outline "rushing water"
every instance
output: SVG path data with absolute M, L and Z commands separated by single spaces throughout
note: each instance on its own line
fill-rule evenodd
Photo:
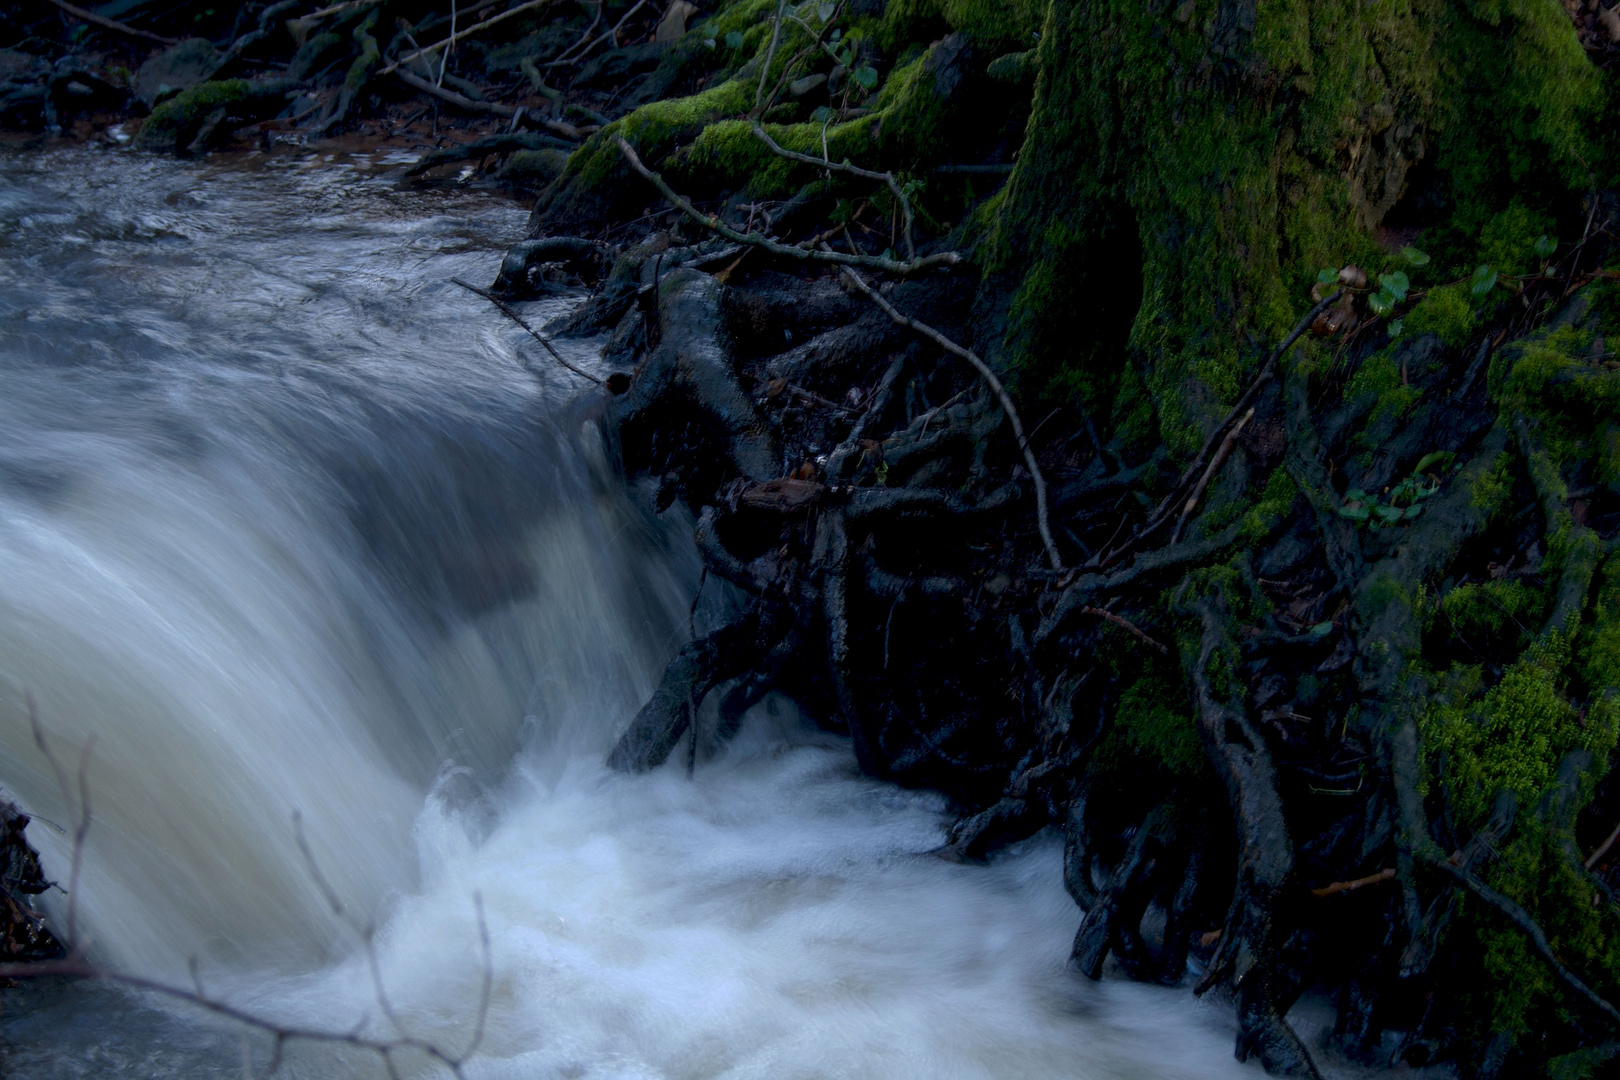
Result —
M 455 1050 L 472 1037 L 484 971 L 493 977 L 486 1036 L 467 1073 L 485 1078 L 1204 1077 L 1256 1073 L 1231 1061 L 1229 1007 L 1175 990 L 1079 980 L 1062 967 L 1079 914 L 1061 887 L 1059 847 L 1040 837 L 986 868 L 934 859 L 945 821 L 939 800 L 862 779 L 843 743 L 817 733 L 784 701 L 767 702 L 720 759 L 631 779 L 607 773 L 601 758 L 685 632 L 698 571 L 684 522 L 639 509 L 613 478 L 569 376 L 451 276 L 487 280 L 524 220 L 523 208 L 472 193 L 411 192 L 384 163 L 295 157 L 178 163 L 106 150 L 0 156 L 0 782 L 40 818 L 29 830 L 53 877 L 65 882 L 72 815 L 29 733 L 24 694 L 70 764 L 87 741 L 93 820 L 79 886 L 78 921 L 106 966 L 185 983 L 194 957 L 208 992 L 289 1024 L 388 1033 L 359 932 L 373 923 L 380 981 L 403 1030 Z M 268 1059 L 267 1041 L 209 1017 L 108 988 L 55 984 L 0 995 L 6 1076 L 227 1077 Z M 283 1072 L 304 1078 L 381 1074 L 364 1055 L 300 1046 Z M 699 627 L 724 613 L 712 584 L 697 612 Z M 490 963 L 480 960 L 478 902 L 490 937 Z M 405 1054 L 403 1071 L 433 1076 L 429 1063 Z M 321 877 L 300 852 L 296 814 Z

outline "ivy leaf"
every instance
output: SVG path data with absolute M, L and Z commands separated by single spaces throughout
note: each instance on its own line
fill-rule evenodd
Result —
M 854 81 L 864 88 L 870 90 L 877 85 L 879 77 L 875 68 L 867 65 L 855 69 L 852 75 Z
M 1383 317 L 1393 311 L 1395 300 L 1389 293 L 1381 291 L 1368 297 L 1368 305 L 1374 314 Z
M 836 9 L 836 5 L 832 3 L 822 3 L 818 5 L 817 14 L 820 20 L 824 24 L 830 20 Z
M 827 106 L 819 106 L 811 113 L 811 120 L 816 123 L 821 124 L 827 123 L 835 117 L 835 111 Z
M 1380 506 L 1376 508 L 1376 512 L 1381 520 L 1385 522 L 1393 522 L 1401 520 L 1404 513 L 1401 509 L 1390 506 Z
M 1311 626 L 1306 632 L 1309 637 L 1314 638 L 1322 638 L 1327 636 L 1332 631 L 1333 623 L 1329 620 Z
M 709 39 L 704 39 L 703 44 L 711 50 L 717 48 L 717 41 L 713 38 L 707 38 Z
M 1318 273 L 1316 281 L 1320 284 L 1328 284 L 1336 282 L 1338 277 L 1338 271 L 1333 268 L 1324 268 Z
M 834 28 L 829 36 L 829 42 L 836 44 L 842 37 L 843 32 L 841 28 Z
M 1405 509 L 1402 514 L 1403 519 L 1409 520 L 1414 519 L 1420 515 L 1423 511 L 1423 506 L 1420 504 L 1414 504 Z
M 1542 235 L 1535 241 L 1534 250 L 1537 256 L 1545 260 L 1551 257 L 1557 247 L 1557 239 L 1547 235 Z
M 1360 502 L 1366 500 L 1366 493 L 1362 490 L 1358 488 L 1350 488 L 1344 493 L 1344 497 L 1347 502 Z
M 732 49 L 740 49 L 743 45 L 744 41 L 743 34 L 738 31 L 731 31 L 726 34 L 724 39 L 727 46 Z
M 1359 507 L 1346 506 L 1338 508 L 1337 512 L 1340 517 L 1350 520 L 1357 521 L 1367 521 L 1370 516 L 1370 511 L 1365 507 Z
M 1472 275 L 1470 289 L 1474 296 L 1483 296 L 1490 292 L 1495 285 L 1498 277 L 1497 271 L 1487 264 L 1481 264 Z
M 1417 464 L 1414 469 L 1414 473 L 1422 473 L 1433 467 L 1448 464 L 1455 459 L 1455 453 L 1450 451 L 1436 451 L 1425 455 Z
M 1388 325 L 1388 330 L 1389 334 L 1392 338 L 1399 337 L 1403 329 L 1403 320 L 1393 320 Z
M 1408 264 L 1416 267 L 1425 265 L 1430 262 L 1430 256 L 1412 246 L 1402 247 L 1401 254 Z
M 1409 277 L 1402 271 L 1395 271 L 1390 273 L 1379 275 L 1379 281 L 1383 291 L 1388 293 L 1394 301 L 1398 302 L 1404 300 L 1410 287 Z

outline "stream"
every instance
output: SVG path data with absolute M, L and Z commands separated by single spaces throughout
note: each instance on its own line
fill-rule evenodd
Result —
M 28 831 L 52 879 L 67 883 L 75 815 L 29 730 L 28 696 L 52 745 L 71 768 L 86 743 L 91 817 L 74 914 L 94 958 L 110 969 L 192 986 L 191 963 L 208 995 L 287 1025 L 412 1036 L 457 1052 L 475 1036 L 485 973 L 491 982 L 484 1036 L 467 1077 L 545 1079 L 1262 1077 L 1233 1059 L 1230 1003 L 1114 979 L 1092 984 L 1063 968 L 1081 914 L 1062 887 L 1060 839 L 1044 833 L 982 867 L 932 857 L 950 820 L 942 799 L 862 778 L 845 742 L 820 732 L 783 699 L 767 699 L 721 756 L 629 778 L 605 770 L 603 756 L 689 631 L 715 627 L 734 599 L 700 578 L 689 519 L 624 490 L 589 420 L 585 386 L 452 276 L 487 285 L 527 209 L 477 190 L 402 187 L 398 159 L 283 152 L 177 162 L 112 149 L 0 151 L 0 785 L 37 818 Z M 0 992 L 0 1073 L 9 1078 L 238 1078 L 270 1061 L 271 1040 L 195 1008 L 107 985 L 47 980 Z M 378 1059 L 349 1047 L 295 1043 L 279 1075 L 306 1078 L 385 1076 Z M 402 1076 L 447 1075 L 420 1053 L 395 1057 Z M 567 310 L 562 297 L 525 306 L 535 323 Z M 581 367 L 600 367 L 594 348 L 563 344 Z M 68 912 L 63 894 L 44 902 L 58 927 Z

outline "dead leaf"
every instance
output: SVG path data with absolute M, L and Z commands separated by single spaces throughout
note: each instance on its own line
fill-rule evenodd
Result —
M 657 25 L 653 35 L 653 42 L 671 43 L 676 41 L 686 33 L 687 21 L 697 10 L 696 5 L 685 0 L 671 0 L 669 7 Z
M 1606 9 L 1599 5 L 1597 12 L 1597 18 L 1599 22 L 1608 33 L 1611 42 L 1620 43 L 1620 7 L 1613 9 Z

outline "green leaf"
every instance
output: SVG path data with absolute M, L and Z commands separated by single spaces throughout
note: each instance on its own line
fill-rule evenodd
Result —
M 1497 271 L 1487 264 L 1481 264 L 1472 275 L 1470 289 L 1474 296 L 1483 296 L 1490 292 L 1495 285 L 1498 277 Z
M 836 44 L 842 37 L 843 32 L 841 28 L 835 28 L 829 36 L 829 42 Z
M 1550 258 L 1556 250 L 1558 245 L 1556 239 L 1547 235 L 1542 235 L 1536 241 L 1534 247 L 1535 253 L 1544 260 Z
M 811 120 L 816 123 L 823 124 L 830 122 L 836 116 L 836 112 L 828 106 L 819 106 L 811 113 Z
M 1343 518 L 1355 521 L 1367 521 L 1370 516 L 1370 511 L 1364 507 L 1356 507 L 1344 506 L 1337 510 L 1338 515 Z
M 1375 509 L 1379 518 L 1386 522 L 1392 522 L 1399 521 L 1402 517 L 1404 512 L 1398 508 L 1390 506 L 1380 506 Z
M 1379 275 L 1379 281 L 1383 291 L 1388 293 L 1394 300 L 1398 302 L 1405 299 L 1410 286 L 1409 278 L 1404 272 L 1395 271 L 1390 273 Z
M 1402 247 L 1401 254 L 1408 264 L 1415 267 L 1425 265 L 1430 262 L 1430 256 L 1412 246 Z
M 825 23 L 830 20 L 836 10 L 836 4 L 832 3 L 822 3 L 818 5 L 817 14 L 821 22 Z
M 1347 502 L 1357 502 L 1364 501 L 1367 497 L 1365 492 L 1358 488 L 1350 488 L 1344 493 L 1344 497 Z
M 1455 459 L 1455 453 L 1450 451 L 1436 451 L 1428 454 L 1421 458 L 1414 469 L 1414 473 L 1422 473 L 1435 466 L 1448 464 Z
M 1368 305 L 1374 314 L 1383 317 L 1393 311 L 1395 300 L 1386 291 L 1381 291 L 1368 297 Z
M 1391 337 L 1399 337 L 1403 329 L 1403 321 L 1397 319 L 1388 323 L 1388 332 Z
M 1324 268 L 1317 274 L 1317 282 L 1320 284 L 1328 284 L 1336 282 L 1338 277 L 1338 271 L 1333 268 Z
M 1329 620 L 1311 626 L 1306 632 L 1311 638 L 1321 638 L 1326 636 L 1332 631 L 1333 623 Z
M 707 48 L 712 49 L 717 48 L 717 41 L 713 38 L 704 39 L 703 43 Z
M 852 77 L 857 84 L 869 90 L 877 85 L 879 78 L 877 70 L 870 66 L 863 66 L 854 70 Z
M 724 39 L 727 46 L 732 49 L 738 49 L 742 47 L 744 43 L 743 33 L 736 31 L 731 31 L 726 34 Z
M 874 476 L 879 486 L 886 486 L 889 467 L 888 462 L 882 462 L 874 468 Z
M 1420 504 L 1415 504 L 1406 508 L 1402 514 L 1403 519 L 1409 520 L 1414 519 L 1420 515 L 1423 511 L 1423 506 Z

